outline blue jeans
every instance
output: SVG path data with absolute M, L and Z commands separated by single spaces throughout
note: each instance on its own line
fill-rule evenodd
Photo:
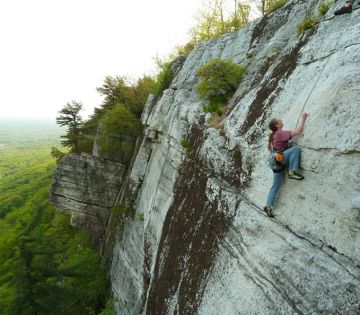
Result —
M 295 146 L 288 149 L 283 152 L 284 156 L 284 165 L 291 171 L 297 171 L 299 167 L 300 163 L 300 156 L 301 150 L 299 147 Z M 272 185 L 268 194 L 266 205 L 269 206 L 273 206 L 276 197 L 280 188 L 284 181 L 284 170 L 281 171 L 281 172 L 273 174 L 273 181 Z

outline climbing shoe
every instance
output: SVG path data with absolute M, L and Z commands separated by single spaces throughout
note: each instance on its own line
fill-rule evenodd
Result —
M 299 174 L 294 171 L 294 173 L 293 171 L 291 175 L 289 172 L 288 177 L 289 179 L 302 180 L 305 178 L 303 176 Z
M 269 217 L 274 217 L 272 212 L 273 208 L 270 206 L 265 206 L 263 209 Z

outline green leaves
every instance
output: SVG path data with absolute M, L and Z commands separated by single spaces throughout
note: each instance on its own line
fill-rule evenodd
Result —
M 131 137 L 135 137 L 139 134 L 139 130 L 141 126 L 140 120 L 133 115 L 124 105 L 117 104 L 110 110 L 105 114 L 102 120 L 102 133 L 111 134 L 122 139 Z
M 277 0 L 273 1 L 267 1 L 265 11 L 265 13 L 270 13 L 284 6 L 288 1 L 289 0 Z
M 71 103 L 67 103 L 59 112 L 59 116 L 56 117 L 56 122 L 61 126 L 67 126 L 67 134 L 60 137 L 64 140 L 61 140 L 61 144 L 72 149 L 75 152 L 79 152 L 79 148 L 78 144 L 81 139 L 80 128 L 80 124 L 82 123 L 82 119 L 79 113 L 82 109 L 82 104 L 78 102 L 72 101 Z
M 91 248 L 88 234 L 80 231 L 76 231 L 70 226 L 69 217 L 63 214 L 56 213 L 49 203 L 49 190 L 54 169 L 54 163 L 49 156 L 47 161 L 37 166 L 27 167 L 0 183 L 0 212 L 4 213 L 0 221 L 0 314 L 12 315 L 25 314 L 96 314 L 104 303 L 105 299 L 105 270 L 100 261 L 100 255 Z M 33 160 L 38 157 L 34 153 Z
M 169 61 L 164 61 L 159 58 L 158 57 L 155 61 L 158 67 L 158 72 L 156 76 L 155 94 L 158 95 L 164 91 L 164 90 L 169 88 L 172 81 L 174 77 L 174 74 L 171 68 L 171 62 Z
M 328 0 L 320 3 L 318 8 L 319 12 L 320 17 L 321 16 L 324 16 L 326 14 L 330 7 L 334 2 L 333 0 Z
M 239 65 L 234 64 L 229 60 L 213 59 L 207 64 L 199 68 L 197 72 L 200 78 L 200 82 L 198 86 L 198 92 L 201 97 L 206 99 L 210 99 L 216 97 L 220 97 L 226 100 L 236 89 L 240 83 L 244 74 L 246 70 L 245 68 Z
M 217 38 L 226 33 L 239 30 L 247 24 L 249 20 L 251 5 L 248 4 L 235 2 L 230 4 L 225 1 L 209 0 L 200 11 L 197 16 L 198 24 L 189 31 L 191 37 L 196 41 L 208 40 L 213 38 Z
M 319 18 L 316 16 L 312 16 L 306 18 L 297 25 L 298 36 L 299 35 L 300 35 L 306 31 L 306 30 L 310 29 L 319 23 Z
M 141 125 L 140 120 L 131 113 L 124 105 L 117 104 L 105 113 L 101 121 L 101 133 L 98 139 L 98 143 L 100 146 L 102 155 L 108 159 L 119 160 L 126 163 L 130 158 L 137 137 L 141 132 Z

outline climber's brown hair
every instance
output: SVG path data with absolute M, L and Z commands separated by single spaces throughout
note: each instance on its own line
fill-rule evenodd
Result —
M 276 126 L 278 123 L 278 119 L 276 118 L 272 118 L 270 121 L 268 127 L 269 125 L 270 130 L 272 130 L 272 132 L 269 136 L 268 149 L 271 150 L 271 144 L 273 140 L 273 137 L 276 130 L 277 132 L 277 126 Z

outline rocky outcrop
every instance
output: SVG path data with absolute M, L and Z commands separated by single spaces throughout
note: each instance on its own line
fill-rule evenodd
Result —
M 360 76 L 357 34 L 360 26 L 359 10 L 349 15 L 330 20 L 334 6 L 316 27 L 299 36 L 296 31 L 296 25 L 307 16 L 317 14 L 318 1 L 290 1 L 285 7 L 249 25 L 239 32 L 224 35 L 221 39 L 199 43 L 188 57 L 171 86 L 155 104 L 151 99 L 144 110 L 145 138 L 132 171 L 134 183 L 139 183 L 135 209 L 145 214 L 144 230 L 133 230 L 132 237 L 144 236 L 143 273 L 150 273 L 149 283 L 137 274 L 133 282 L 144 281 L 133 302 L 134 308 L 124 308 L 124 301 L 129 305 L 130 296 L 127 286 L 123 287 L 117 274 L 125 274 L 128 266 L 116 264 L 112 270 L 114 290 L 119 314 L 176 314 L 356 314 L 360 297 L 359 242 L 360 233 L 358 199 L 360 195 L 359 88 Z M 268 218 L 262 210 L 273 175 L 266 165 L 267 121 L 273 116 L 282 117 L 286 128 L 294 129 L 303 110 L 310 113 L 304 133 L 296 141 L 302 148 L 302 165 L 305 182 L 286 181 L 277 202 L 274 219 Z M 229 114 L 223 121 L 223 131 L 209 127 L 207 121 L 211 115 L 203 113 L 204 102 L 198 98 L 196 91 L 197 78 L 196 69 L 213 58 L 229 59 L 247 67 L 247 74 L 230 102 Z M 191 152 L 187 154 L 180 143 L 183 138 L 189 140 Z M 124 255 L 119 244 L 113 252 L 117 260 Z M 139 300 L 144 303 L 139 311 Z
M 112 214 L 106 233 L 113 235 L 111 281 L 118 314 L 275 314 L 358 314 L 360 300 L 360 207 L 360 162 L 360 59 L 358 34 L 360 29 L 360 9 L 349 15 L 333 18 L 334 5 L 317 26 L 301 35 L 297 34 L 296 25 L 307 16 L 317 15 L 319 0 L 292 0 L 280 9 L 236 32 L 225 35 L 218 39 L 199 43 L 182 64 L 170 87 L 158 98 L 150 98 L 143 112 L 144 136 L 139 142 L 137 153 L 117 200 L 137 210 L 134 216 L 117 220 Z M 310 113 L 303 135 L 294 139 L 302 149 L 302 172 L 306 178 L 302 182 L 286 180 L 277 201 L 273 219 L 269 218 L 262 210 L 272 179 L 272 173 L 266 164 L 267 122 L 273 116 L 282 118 L 286 129 L 294 129 L 303 111 Z M 214 58 L 228 59 L 247 67 L 246 75 L 229 103 L 229 109 L 220 129 L 211 127 L 208 122 L 211 115 L 203 111 L 204 102 L 196 93 L 197 76 L 196 70 Z M 190 144 L 186 151 L 181 143 L 184 138 Z
M 58 165 L 54 178 L 50 196 L 52 204 L 59 210 L 71 214 L 71 224 L 76 227 L 83 227 L 91 231 L 91 236 L 95 245 L 100 245 L 104 240 L 105 231 L 110 214 L 110 210 L 113 206 L 122 183 L 124 174 L 124 166 L 120 163 L 103 160 L 88 154 L 84 154 L 79 155 L 72 153 L 65 156 Z

